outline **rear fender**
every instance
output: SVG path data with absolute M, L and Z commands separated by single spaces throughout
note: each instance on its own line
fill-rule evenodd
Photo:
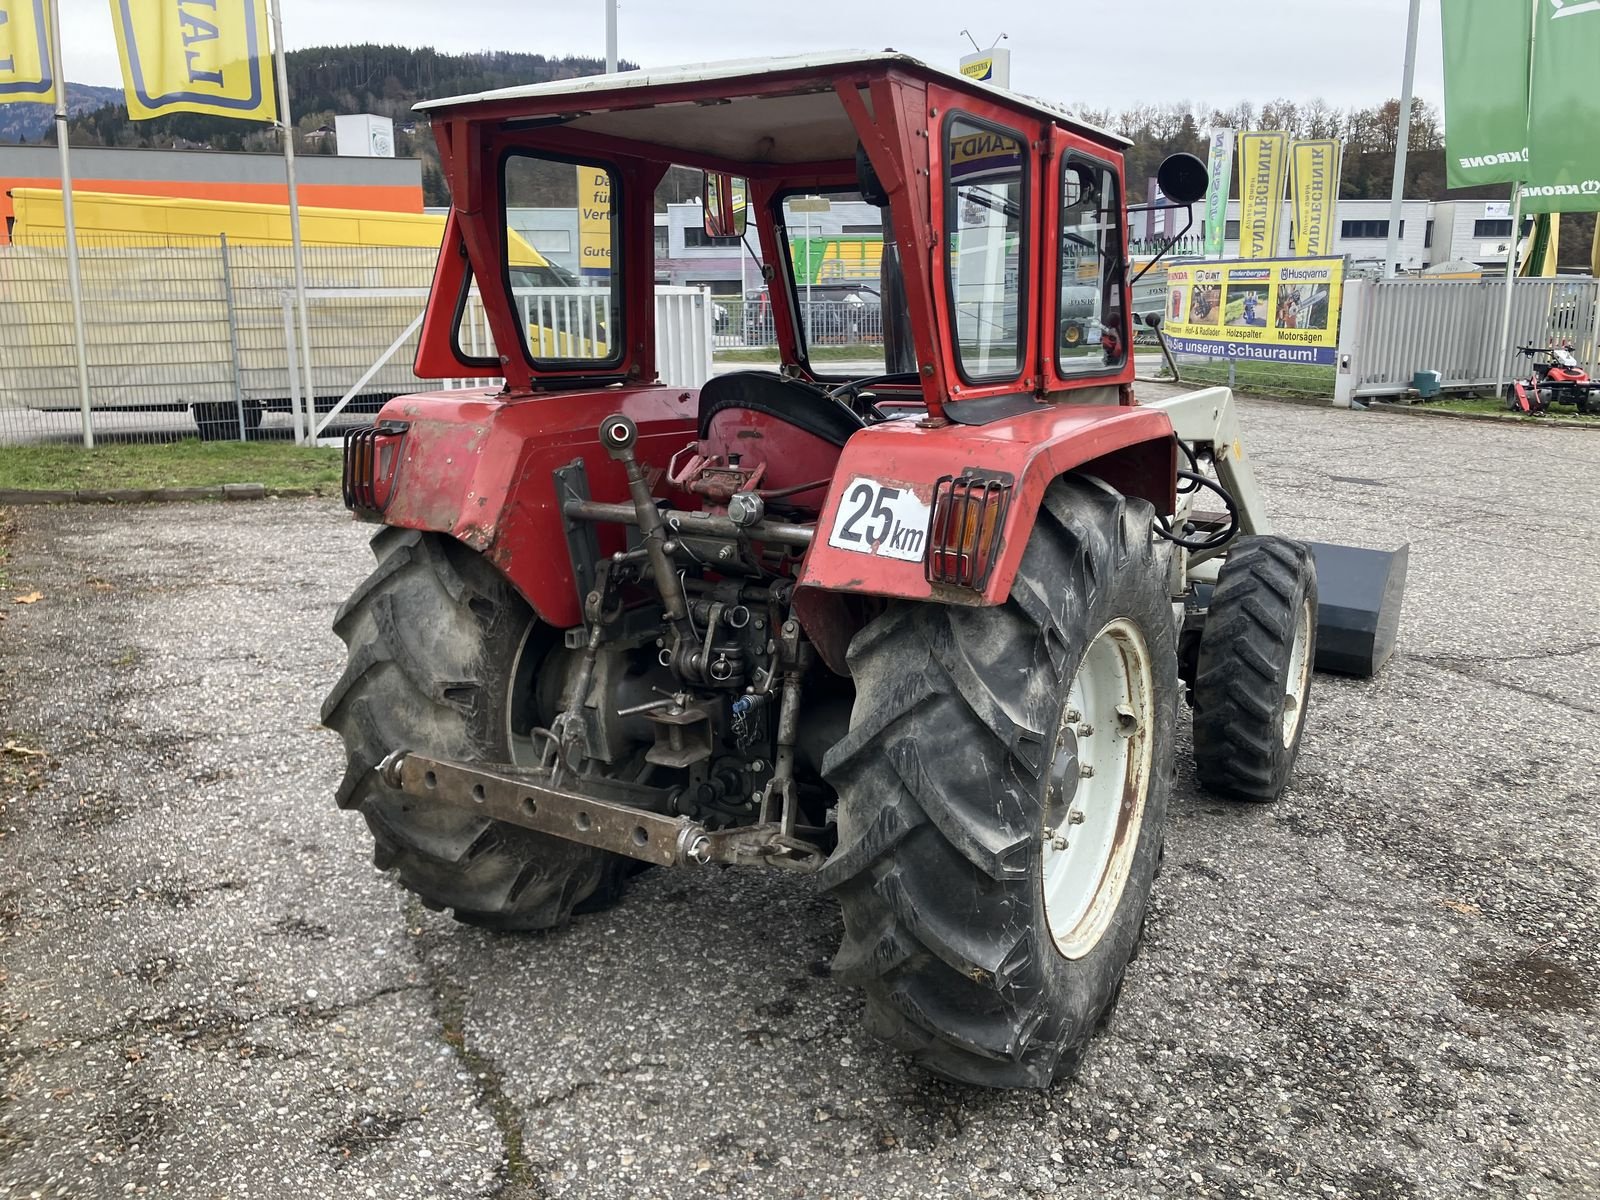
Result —
M 698 390 L 649 386 L 504 398 L 492 391 L 457 391 L 399 397 L 385 405 L 378 420 L 403 422 L 406 428 L 383 520 L 388 525 L 446 533 L 483 554 L 511 581 L 541 619 L 557 628 L 577 627 L 583 621 L 552 473 L 576 459 L 583 459 L 593 499 L 624 503 L 628 498 L 625 472 L 598 444 L 597 433 L 602 418 L 619 411 L 632 419 L 640 431 L 635 453 L 643 464 L 664 469 L 673 454 L 695 439 Z M 597 526 L 603 555 L 625 548 L 622 526 Z
M 930 428 L 909 420 L 885 422 L 862 431 L 847 442 L 800 576 L 802 620 L 829 607 L 820 597 L 805 598 L 807 590 L 947 602 L 975 606 L 1000 604 L 1008 597 L 1046 489 L 1060 476 L 1074 471 L 1096 476 L 1121 492 L 1149 500 L 1159 513 L 1174 512 L 1177 451 L 1168 415 L 1154 408 L 1061 403 L 1045 405 L 982 426 L 946 425 Z M 850 550 L 834 535 L 842 504 L 862 480 L 913 494 L 922 507 L 929 507 L 937 480 L 971 469 L 1013 484 L 1011 499 L 1003 521 L 999 559 L 981 591 L 931 583 L 926 576 L 923 556 L 913 560 L 885 555 L 886 543 L 875 550 Z

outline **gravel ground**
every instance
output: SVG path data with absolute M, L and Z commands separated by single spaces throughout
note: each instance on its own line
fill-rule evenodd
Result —
M 368 865 L 365 827 L 332 806 L 341 748 L 315 721 L 319 699 L 343 665 L 330 615 L 368 568 L 363 531 L 326 501 L 18 512 L 0 650 L 0 1195 L 791 1197 L 1073 1196 L 1572 1197 L 1600 1195 L 1600 1039 L 1596 1039 L 1600 777 L 1592 721 L 1600 720 L 1600 537 L 1586 511 L 1600 439 L 1588 432 L 1531 430 L 1245 403 L 1247 431 L 1272 509 L 1286 533 L 1413 551 L 1400 654 L 1375 682 L 1318 678 L 1297 782 L 1275 807 L 1219 804 L 1181 774 L 1145 951 L 1079 1079 L 1043 1094 L 989 1094 L 933 1082 L 862 1035 L 859 999 L 828 976 L 839 916 L 805 881 L 744 873 L 646 874 L 616 908 L 548 936 L 494 937 L 424 911 Z

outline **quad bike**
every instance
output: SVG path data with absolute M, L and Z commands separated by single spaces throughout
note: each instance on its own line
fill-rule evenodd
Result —
M 1573 355 L 1570 343 L 1546 348 L 1527 346 L 1518 347 L 1516 352 L 1530 359 L 1532 374 L 1525 379 L 1513 381 L 1508 398 L 1508 410 L 1528 415 L 1544 414 L 1554 404 L 1572 404 L 1581 415 L 1595 411 L 1596 393 L 1600 391 L 1600 382 L 1592 381 Z
M 834 973 L 865 992 L 868 1027 L 938 1075 L 993 1086 L 1047 1086 L 1073 1068 L 1114 1003 L 1139 938 L 1163 846 L 1181 702 L 1192 704 L 1197 774 L 1207 789 L 1258 802 L 1283 794 L 1304 735 L 1312 665 L 1370 675 L 1394 647 L 1405 554 L 1311 546 L 1271 534 L 1227 388 L 1135 404 L 1120 140 L 1039 103 L 886 52 L 572 80 L 426 104 L 454 201 L 416 356 L 420 377 L 484 379 L 483 387 L 398 398 L 346 442 L 344 498 L 358 518 L 376 523 L 376 569 L 336 615 L 349 663 L 322 710 L 348 751 L 338 802 L 366 817 L 378 863 L 429 905 L 494 930 L 544 929 L 613 902 L 640 865 L 689 870 L 720 864 L 799 871 L 840 899 L 845 930 Z M 657 382 L 652 194 L 672 163 L 706 171 L 708 234 L 758 229 L 783 369 L 716 375 L 694 389 Z M 545 196 L 560 196 L 576 165 L 609 173 L 611 248 L 603 300 L 607 333 L 551 349 L 505 272 L 506 200 L 534 171 Z M 792 197 L 846 194 L 882 210 L 884 361 L 868 375 L 810 363 L 788 249 Z M 1102 334 L 1095 346 L 1063 348 L 1062 277 L 1101 279 L 1090 305 Z M 1162 167 L 1163 191 L 1181 204 L 1204 194 L 1205 168 L 1182 155 Z M 457 327 L 469 288 L 479 290 L 496 350 L 470 353 Z

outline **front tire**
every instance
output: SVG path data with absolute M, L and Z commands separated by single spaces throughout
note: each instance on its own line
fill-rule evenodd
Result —
M 855 637 L 848 655 L 857 690 L 849 734 L 828 753 L 823 772 L 839 794 L 840 848 L 822 872 L 844 907 L 845 934 L 834 972 L 865 990 L 867 1028 L 938 1075 L 977 1085 L 1042 1088 L 1074 1069 L 1114 1002 L 1139 939 L 1161 849 L 1173 760 L 1178 664 L 1165 556 L 1151 543 L 1151 507 L 1086 482 L 1060 481 L 1047 492 L 1008 603 L 996 608 L 898 602 Z
M 618 896 L 629 860 L 479 816 L 469 810 L 419 801 L 384 784 L 376 769 L 390 750 L 405 749 L 463 762 L 504 765 L 529 758 L 538 672 L 560 636 L 540 623 L 511 585 L 486 560 L 447 536 L 385 527 L 372 539 L 378 567 L 340 609 L 333 627 L 349 648 L 346 670 L 323 704 L 322 721 L 344 737 L 348 766 L 336 798 L 340 806 L 362 812 L 374 838 L 374 865 L 396 871 L 401 883 L 434 909 L 450 908 L 464 922 L 506 930 L 544 929 L 564 923 L 581 904 L 596 907 Z
M 1314 559 L 1305 545 L 1278 536 L 1238 538 L 1220 572 L 1200 638 L 1193 692 L 1193 741 L 1197 776 L 1201 785 L 1216 793 L 1254 802 L 1271 802 L 1280 798 L 1291 776 L 1303 735 L 1315 657 L 1318 598 Z

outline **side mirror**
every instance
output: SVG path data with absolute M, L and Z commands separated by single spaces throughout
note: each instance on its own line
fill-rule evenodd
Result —
M 1066 170 L 1063 180 L 1063 205 L 1070 210 L 1086 206 L 1096 199 L 1098 191 L 1098 183 L 1094 169 L 1084 163 L 1070 162 Z
M 1162 193 L 1171 204 L 1186 207 L 1198 202 L 1206 196 L 1209 188 L 1209 175 L 1205 164 L 1194 155 L 1182 152 L 1167 156 L 1157 171 L 1157 181 Z
M 704 177 L 703 202 L 703 224 L 705 234 L 710 237 L 743 237 L 747 227 L 747 180 L 721 173 L 707 172 Z
M 1153 330 L 1158 330 L 1163 322 L 1163 314 L 1159 312 L 1151 312 L 1143 316 L 1143 324 L 1147 327 Z

